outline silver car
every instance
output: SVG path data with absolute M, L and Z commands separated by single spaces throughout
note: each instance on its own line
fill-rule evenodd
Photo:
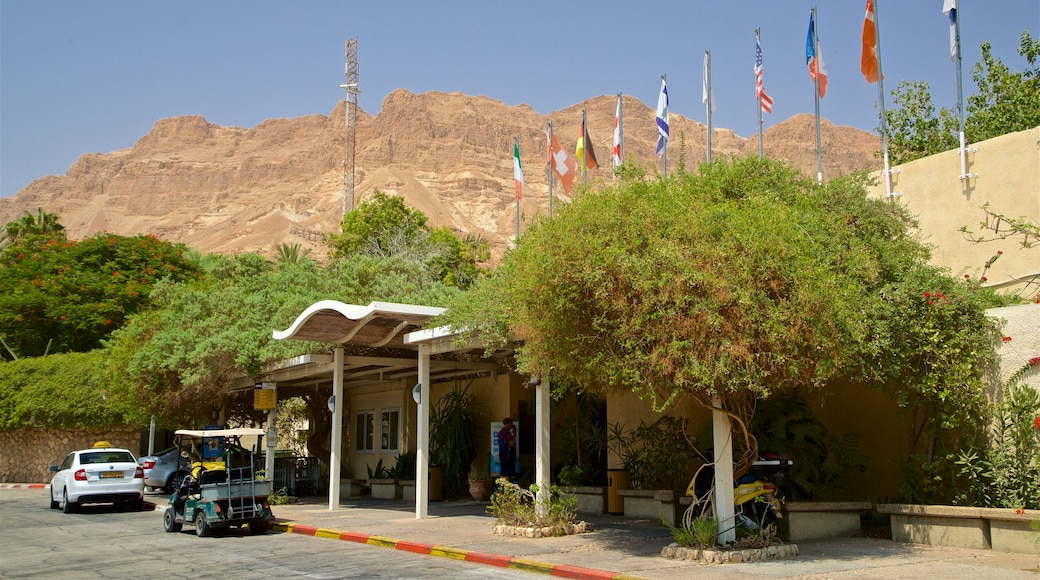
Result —
M 71 513 L 80 505 L 91 503 L 120 503 L 136 509 L 142 508 L 144 495 L 144 474 L 133 453 L 126 449 L 107 447 L 97 447 L 71 452 L 60 466 L 51 466 L 50 471 L 55 472 L 50 485 L 50 509 L 62 508 L 65 513 Z
M 176 447 L 172 447 L 149 456 L 142 457 L 139 461 L 144 470 L 144 480 L 145 486 L 155 489 L 159 489 L 168 494 L 172 494 L 179 486 L 184 477 L 190 473 L 189 459 L 182 457 Z

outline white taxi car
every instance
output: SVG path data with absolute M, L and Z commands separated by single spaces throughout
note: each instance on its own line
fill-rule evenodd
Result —
M 55 472 L 50 485 L 50 509 L 62 508 L 65 513 L 71 513 L 80 505 L 91 503 L 121 503 L 138 510 L 143 504 L 144 492 L 144 474 L 133 453 L 126 449 L 112 447 L 105 442 L 97 442 L 94 448 L 74 451 L 69 454 L 60 466 L 51 466 L 50 471 Z

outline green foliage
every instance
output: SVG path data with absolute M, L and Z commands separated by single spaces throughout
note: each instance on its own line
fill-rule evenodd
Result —
M 994 409 L 992 426 L 988 436 L 960 453 L 956 461 L 960 469 L 958 476 L 968 488 L 956 497 L 960 503 L 977 506 L 1025 509 L 1040 509 L 1040 395 L 1035 388 L 1027 384 L 1016 384 L 1012 381 L 1005 387 L 1003 400 Z
M 55 225 L 47 234 L 20 237 L 0 250 L 0 334 L 9 350 L 5 349 L 4 357 L 26 357 L 58 352 L 84 352 L 101 347 L 101 341 L 126 323 L 135 314 L 156 304 L 151 296 L 152 288 L 162 280 L 176 282 L 194 279 L 199 275 L 197 264 L 184 257 L 184 245 L 164 242 L 150 236 L 125 237 L 108 234 L 100 234 L 82 241 L 67 241 L 63 231 Z
M 672 525 L 664 516 L 660 516 L 661 521 L 669 530 L 674 540 L 682 547 L 712 548 L 716 546 L 718 541 L 718 520 L 713 516 L 703 515 L 692 520 L 689 527 L 677 527 Z
M 778 482 L 790 499 L 818 500 L 829 491 L 847 489 L 850 480 L 861 476 L 866 467 L 866 458 L 858 449 L 858 435 L 849 432 L 841 438 L 835 437 L 817 418 L 804 398 L 794 394 L 782 394 L 759 403 L 752 422 L 751 430 L 757 439 L 760 452 L 769 451 L 788 455 L 794 459 L 794 464 L 786 474 L 783 482 Z
M 140 414 L 122 389 L 106 389 L 99 384 L 96 371 L 104 356 L 101 350 L 85 353 L 55 354 L 43 357 L 29 357 L 10 362 L 0 362 L 0 430 L 10 430 L 29 426 L 43 428 L 99 428 L 147 423 L 147 417 Z
M 54 239 L 65 240 L 64 227 L 59 221 L 58 215 L 45 212 L 41 208 L 37 208 L 35 215 L 26 209 L 21 217 L 0 227 L 0 249 L 14 243 L 25 242 L 34 238 Z
M 990 44 L 986 42 L 981 45 L 982 61 L 973 66 L 972 75 L 979 92 L 968 97 L 966 131 L 971 140 L 975 142 L 1014 132 L 1030 129 L 1040 125 L 1040 38 L 1031 38 L 1027 29 L 1021 34 L 1017 52 L 1028 62 L 1028 67 L 1021 72 L 1013 72 L 998 59 L 993 57 Z
M 431 409 L 430 418 L 430 442 L 431 464 L 442 466 L 442 484 L 448 493 L 458 494 L 467 489 L 467 480 L 471 466 L 477 456 L 478 418 L 475 409 L 475 397 L 468 391 L 469 385 L 463 387 L 457 382 L 451 391 L 443 396 Z
M 928 255 L 908 234 L 913 221 L 897 206 L 867 199 L 861 176 L 834 180 L 820 188 L 790 168 L 774 161 L 746 158 L 700 165 L 699 173 L 658 181 L 628 179 L 612 189 L 588 192 L 550 218 L 535 222 L 489 281 L 453 304 L 440 322 L 460 328 L 479 329 L 482 339 L 493 344 L 519 334 L 525 341 L 517 356 L 520 372 L 552 375 L 593 391 L 632 390 L 661 410 L 687 394 L 706 402 L 711 394 L 750 390 L 764 397 L 777 389 L 820 384 L 836 374 L 868 327 L 862 308 L 865 290 L 897 275 L 903 265 Z
M 560 492 L 556 486 L 550 486 L 547 504 L 543 513 L 539 514 L 536 508 L 536 500 L 539 488 L 536 484 L 532 484 L 527 491 L 505 478 L 499 478 L 496 482 L 497 489 L 491 496 L 487 512 L 496 517 L 499 524 L 515 526 L 559 528 L 575 521 L 576 514 L 577 498 Z
M 275 246 L 276 256 L 276 261 L 281 262 L 288 262 L 297 264 L 304 260 L 308 260 L 311 253 L 311 248 L 303 248 L 299 242 L 289 244 L 284 242 Z
M 903 80 L 892 93 L 893 107 L 886 111 L 890 159 L 893 165 L 903 164 L 916 159 L 959 147 L 959 120 L 955 112 L 945 106 L 936 114 L 927 83 L 923 81 L 907 81 Z
M 1022 72 L 1014 72 L 993 55 L 989 42 L 981 44 L 982 60 L 972 68 L 972 77 L 978 89 L 977 93 L 968 96 L 965 119 L 966 140 L 973 143 L 1014 132 L 1030 129 L 1040 124 L 1040 39 L 1030 37 L 1027 29 L 1020 37 L 1018 52 L 1029 65 Z M 944 107 L 936 114 L 927 83 L 920 81 L 902 81 L 892 93 L 894 106 L 886 111 L 890 158 L 895 165 L 959 147 L 959 119 L 957 110 Z
M 416 467 L 417 455 L 415 451 L 400 454 L 395 458 L 395 462 L 393 467 L 389 469 L 388 474 L 389 478 L 400 480 L 416 480 Z
M 608 445 L 621 458 L 623 467 L 629 470 L 632 484 L 635 489 L 657 489 L 680 490 L 685 489 L 698 465 L 703 462 L 696 440 L 691 440 L 687 433 L 688 422 L 686 418 L 679 418 L 668 415 L 663 415 L 652 423 L 641 421 L 637 428 L 627 431 L 619 424 L 611 424 L 608 428 Z
M 369 480 L 376 479 L 389 479 L 391 471 L 390 467 L 384 467 L 382 458 L 380 458 L 374 467 L 366 465 L 367 475 Z
M 433 228 L 427 227 L 427 218 L 421 211 L 407 206 L 401 197 L 388 195 L 376 190 L 372 198 L 344 216 L 341 233 L 329 235 L 327 242 L 332 249 L 331 258 L 337 260 L 358 256 L 391 257 L 420 266 L 433 278 L 451 286 L 466 288 L 472 285 L 484 272 L 477 264 L 489 260 L 490 252 L 488 241 L 480 236 L 467 235 L 460 239 L 448 227 Z
M 106 382 L 134 384 L 140 395 L 139 404 L 150 413 L 183 423 L 228 399 L 232 382 L 243 375 L 256 376 L 265 365 L 296 355 L 328 348 L 324 345 L 294 341 L 274 341 L 271 331 L 288 327 L 302 310 L 318 300 L 331 299 L 363 305 L 375 300 L 432 305 L 444 304 L 456 290 L 429 279 L 420 267 L 400 260 L 354 256 L 323 268 L 313 261 L 270 263 L 254 253 L 217 260 L 210 276 L 191 284 L 158 284 L 154 296 L 160 306 L 135 318 L 130 325 L 114 334 L 106 346 L 113 363 L 106 368 Z

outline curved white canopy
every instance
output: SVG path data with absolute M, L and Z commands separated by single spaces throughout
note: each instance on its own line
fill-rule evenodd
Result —
M 302 340 L 326 342 L 340 344 L 348 343 L 372 347 L 395 346 L 404 346 L 403 337 L 405 333 L 419 330 L 432 318 L 444 312 L 444 308 L 384 302 L 373 302 L 366 306 L 353 305 L 334 300 L 324 300 L 315 303 L 302 312 L 287 329 L 273 332 L 272 337 L 277 340 Z

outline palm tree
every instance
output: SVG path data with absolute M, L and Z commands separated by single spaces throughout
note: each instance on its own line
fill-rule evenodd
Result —
M 308 259 L 312 249 L 310 248 L 302 248 L 301 244 L 297 242 L 291 244 L 283 242 L 275 246 L 276 260 L 279 263 L 299 264 Z
M 64 238 L 64 226 L 59 223 L 57 215 L 42 210 L 42 208 L 37 208 L 35 215 L 26 209 L 20 218 L 5 225 L 0 229 L 0 248 L 32 237 L 59 235 Z

